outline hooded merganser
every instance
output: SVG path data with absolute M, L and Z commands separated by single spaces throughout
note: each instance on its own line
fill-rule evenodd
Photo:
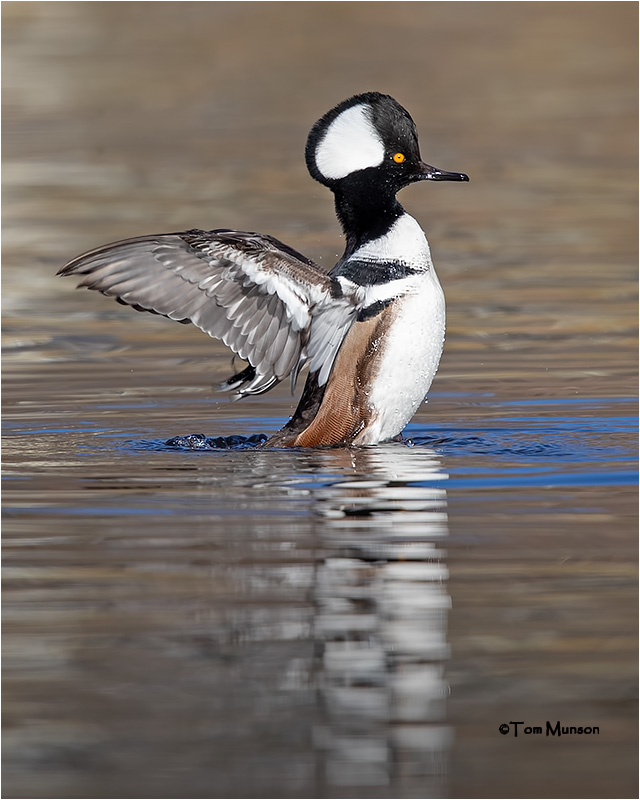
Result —
M 220 385 L 240 397 L 266 392 L 290 375 L 293 389 L 300 369 L 308 364 L 309 372 L 299 405 L 290 421 L 265 443 L 268 447 L 371 445 L 397 437 L 423 401 L 436 373 L 444 342 L 445 302 L 423 230 L 396 200 L 397 191 L 416 181 L 469 181 L 465 174 L 440 170 L 421 162 L 415 124 L 407 111 L 390 96 L 372 92 L 348 98 L 326 114 L 311 128 L 306 147 L 306 164 L 312 177 L 334 192 L 336 212 L 347 240 L 344 254 L 328 275 L 304 256 L 271 236 L 225 229 L 200 230 L 136 237 L 100 247 L 71 260 L 57 274 L 85 276 L 79 285 L 99 291 L 127 305 L 196 326 L 227 345 L 249 365 Z

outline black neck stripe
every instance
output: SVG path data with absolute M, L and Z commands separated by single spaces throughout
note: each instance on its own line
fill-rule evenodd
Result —
M 348 259 L 340 265 L 334 273 L 333 277 L 341 276 L 358 285 L 365 286 L 378 285 L 405 278 L 420 272 L 400 262 L 389 262 L 383 261 L 377 262 Z

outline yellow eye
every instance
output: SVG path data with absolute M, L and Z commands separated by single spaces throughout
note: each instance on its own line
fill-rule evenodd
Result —
M 405 161 L 405 156 L 403 153 L 399 152 L 393 155 L 393 159 L 397 164 L 401 163 Z

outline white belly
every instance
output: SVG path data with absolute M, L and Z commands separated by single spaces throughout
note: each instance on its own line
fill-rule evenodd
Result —
M 371 386 L 369 400 L 372 414 L 370 422 L 354 441 L 355 445 L 369 445 L 390 439 L 399 434 L 411 419 L 426 396 L 437 370 L 443 348 L 445 331 L 445 298 L 435 272 L 430 268 L 414 292 L 406 295 L 397 301 L 397 315 L 380 345 L 379 368 Z

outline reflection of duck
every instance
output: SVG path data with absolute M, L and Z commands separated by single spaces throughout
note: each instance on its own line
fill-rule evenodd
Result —
M 316 509 L 327 521 L 330 526 L 344 531 L 357 529 L 366 534 L 361 544 L 371 548 L 378 534 L 386 541 L 404 542 L 402 558 L 422 558 L 418 553 L 425 552 L 424 539 L 437 539 L 447 535 L 446 510 L 446 490 L 439 484 L 448 478 L 432 450 L 422 447 L 409 450 L 391 442 L 374 449 L 342 450 L 330 451 L 323 454 L 323 467 L 348 474 L 353 471 L 353 479 L 341 480 L 318 489 L 314 493 L 318 501 Z M 415 539 L 415 555 L 410 555 L 407 542 Z M 381 554 L 380 541 L 375 548 L 377 558 L 395 557 Z
M 309 375 L 295 415 L 267 444 L 273 446 L 369 445 L 398 436 L 425 397 L 436 371 L 443 346 L 445 315 L 444 297 L 432 265 L 427 239 L 417 222 L 406 213 L 395 197 L 399 190 L 415 181 L 467 181 L 467 175 L 439 170 L 421 162 L 415 125 L 407 112 L 390 96 L 368 92 L 340 103 L 314 125 L 307 141 L 306 160 L 311 176 L 334 192 L 337 214 L 346 236 L 346 252 L 329 275 L 297 252 L 270 236 L 222 229 L 144 236 L 107 245 L 73 259 L 59 273 L 83 275 L 81 285 L 118 298 L 119 302 L 182 322 L 190 322 L 226 344 L 250 365 L 223 384 L 241 396 L 263 393 L 291 374 L 293 385 L 302 366 L 309 365 Z
M 420 777 L 423 797 L 443 797 L 452 732 L 446 721 L 447 686 L 444 663 L 448 657 L 447 618 L 451 603 L 447 588 L 446 552 L 441 548 L 448 534 L 444 482 L 447 478 L 434 452 L 426 448 L 406 448 L 392 442 L 376 448 L 330 450 L 309 455 L 319 472 L 344 476 L 313 489 L 318 522 L 316 533 L 324 556 L 316 568 L 314 629 L 318 662 L 317 674 L 326 721 L 314 731 L 317 743 L 324 752 L 325 777 L 330 786 L 393 787 L 393 796 L 403 796 L 404 781 Z

